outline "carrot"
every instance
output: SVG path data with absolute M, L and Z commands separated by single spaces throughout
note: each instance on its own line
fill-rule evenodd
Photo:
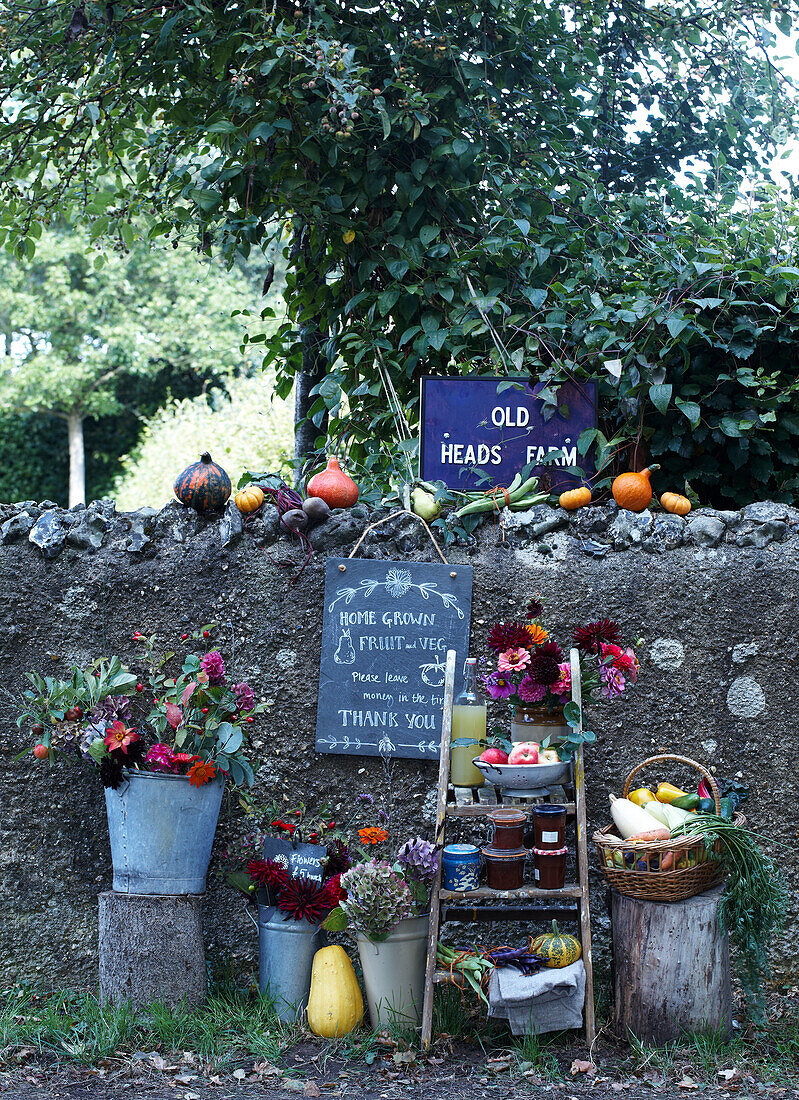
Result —
M 665 828 L 659 828 L 635 834 L 626 838 L 629 841 L 637 842 L 642 841 L 652 842 L 665 840 L 669 840 L 671 835 L 670 830 Z

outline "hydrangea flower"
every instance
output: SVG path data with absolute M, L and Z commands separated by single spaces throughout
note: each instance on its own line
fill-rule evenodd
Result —
M 241 712 L 248 712 L 252 710 L 255 705 L 255 697 L 253 689 L 245 682 L 233 685 L 232 690 L 236 700 L 237 710 Z
M 386 862 L 359 863 L 341 876 L 340 885 L 347 893 L 346 899 L 342 899 L 340 904 L 352 926 L 376 942 L 385 939 L 400 921 L 413 915 L 413 900 L 410 889 L 403 877 Z
M 418 837 L 404 843 L 397 853 L 397 860 L 408 875 L 421 881 L 432 879 L 435 874 L 437 864 L 435 844 Z
M 221 655 L 218 651 L 211 651 L 202 657 L 200 662 L 203 672 L 207 675 L 209 684 L 213 686 L 225 684 L 225 671 L 223 659 Z

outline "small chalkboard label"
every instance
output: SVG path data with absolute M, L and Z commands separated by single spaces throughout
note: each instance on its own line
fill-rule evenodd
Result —
M 468 652 L 473 570 L 470 566 L 387 560 L 327 558 L 316 745 L 319 752 L 395 757 L 436 758 L 440 747 L 444 678 L 447 649 L 456 649 L 459 671 Z
M 308 877 L 313 881 L 321 883 L 324 877 L 322 861 L 327 855 L 327 848 L 321 845 L 298 843 L 283 839 L 266 837 L 263 846 L 263 858 L 271 860 L 285 867 L 293 877 Z

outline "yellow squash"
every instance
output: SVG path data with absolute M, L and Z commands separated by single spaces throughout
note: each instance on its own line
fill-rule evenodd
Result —
M 310 993 L 307 1010 L 307 1019 L 310 1030 L 317 1036 L 328 1038 L 339 1037 L 348 1034 L 361 1022 L 364 1012 L 363 999 L 351 961 L 341 946 L 330 946 L 316 951 L 313 961 Z
M 655 792 L 656 800 L 662 803 L 671 804 L 676 798 L 683 797 L 687 792 L 684 791 L 669 783 L 660 783 Z
M 552 921 L 552 933 L 544 933 L 533 939 L 530 945 L 530 952 L 542 956 L 546 960 L 545 965 L 550 968 L 560 968 L 571 964 L 580 958 L 582 951 L 580 942 L 573 936 L 559 933 L 557 922 Z
M 656 796 L 648 788 L 639 788 L 629 793 L 628 797 L 630 801 L 642 808 L 648 803 L 656 800 Z

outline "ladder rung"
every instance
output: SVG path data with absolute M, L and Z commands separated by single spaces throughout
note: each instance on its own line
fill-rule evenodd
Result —
M 559 920 L 564 918 L 579 921 L 579 906 L 577 900 L 569 899 L 554 904 L 548 899 L 530 899 L 520 904 L 511 904 L 491 902 L 483 902 L 471 905 L 452 903 L 443 903 L 440 907 L 441 922 L 471 923 L 488 921 L 497 922 L 526 922 L 533 918 L 540 919 L 554 918 Z
M 452 891 L 444 889 L 439 890 L 439 900 L 444 901 L 469 901 L 482 898 L 489 899 L 505 899 L 512 900 L 523 898 L 557 899 L 565 897 L 572 898 L 579 898 L 583 896 L 583 890 L 579 885 L 571 884 L 559 889 L 547 890 L 531 886 L 524 886 L 516 890 L 505 891 L 482 887 L 469 891 Z
M 442 969 L 438 969 L 434 972 L 433 979 L 434 984 L 451 984 L 462 989 L 466 987 L 466 983 L 465 979 L 457 980 L 460 976 L 456 971 L 453 975 L 449 970 Z
M 447 817 L 460 818 L 484 817 L 497 808 L 496 804 L 483 804 L 466 803 L 462 804 L 448 804 L 446 808 Z M 565 803 L 567 811 L 567 816 L 575 816 L 575 803 Z M 522 801 L 518 803 L 502 802 L 504 806 L 511 805 L 523 809 L 528 808 Z

